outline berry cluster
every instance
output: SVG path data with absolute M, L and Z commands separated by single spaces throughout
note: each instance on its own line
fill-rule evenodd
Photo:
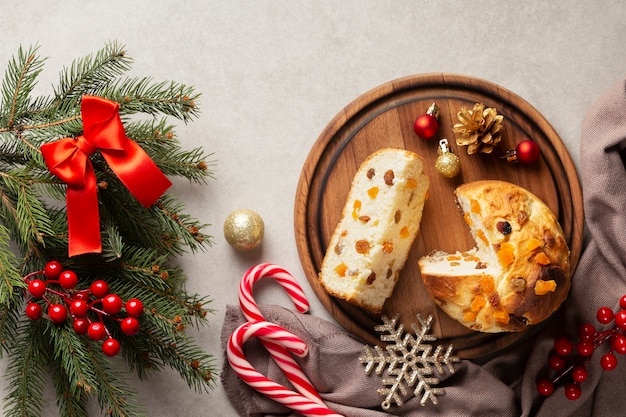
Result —
M 44 270 L 31 273 L 24 278 L 27 285 L 26 297 L 28 301 L 25 312 L 26 316 L 33 321 L 41 318 L 43 314 L 41 303 L 35 300 L 43 299 L 47 306 L 47 315 L 52 322 L 59 325 L 65 323 L 69 315 L 72 319 L 74 332 L 81 335 L 87 334 L 89 338 L 95 341 L 104 340 L 101 351 L 108 356 L 114 356 L 120 351 L 120 343 L 111 334 L 103 321 L 104 316 L 110 318 L 118 322 L 121 330 L 126 336 L 133 336 L 139 332 L 140 325 L 137 318 L 143 313 L 143 304 L 138 298 L 130 299 L 124 303 L 120 296 L 109 292 L 109 286 L 105 281 L 101 280 L 94 281 L 88 289 L 76 290 L 78 279 L 77 274 L 70 270 L 63 270 L 62 265 L 57 261 L 50 261 L 45 266 Z M 124 308 L 126 317 L 117 316 Z M 51 287 L 52 283 L 58 285 L 60 289 Z M 36 278 L 42 274 L 45 280 Z M 48 297 L 52 293 L 57 297 Z
M 600 363 L 603 369 L 607 371 L 615 369 L 618 363 L 615 353 L 622 355 L 626 354 L 626 294 L 619 300 L 620 310 L 615 314 L 611 308 L 605 306 L 598 309 L 596 316 L 598 322 L 605 325 L 614 322 L 614 327 L 600 332 L 591 323 L 586 323 L 580 326 L 578 332 L 579 340 L 575 343 L 565 336 L 555 339 L 554 348 L 550 353 L 548 359 L 548 364 L 551 369 L 558 371 L 557 375 L 552 378 L 542 377 L 537 380 L 537 391 L 544 396 L 551 395 L 557 383 L 569 375 L 571 380 L 565 384 L 565 396 L 571 400 L 577 400 L 581 395 L 581 389 L 580 384 L 586 380 L 588 376 L 587 367 L 596 348 L 606 342 L 610 342 L 610 350 L 600 358 Z

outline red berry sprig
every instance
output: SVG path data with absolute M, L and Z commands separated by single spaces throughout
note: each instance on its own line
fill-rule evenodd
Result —
M 618 364 L 616 353 L 622 355 L 626 355 L 626 294 L 619 301 L 620 310 L 615 314 L 611 308 L 604 306 L 598 309 L 596 316 L 598 323 L 606 325 L 614 322 L 614 327 L 601 331 L 597 330 L 594 325 L 587 323 L 580 325 L 578 333 L 579 340 L 574 344 L 568 337 L 563 336 L 555 340 L 553 350 L 549 353 L 548 364 L 551 369 L 559 372 L 552 378 L 544 377 L 538 378 L 536 387 L 540 395 L 547 396 L 552 394 L 557 383 L 569 376 L 570 381 L 566 382 L 564 388 L 566 399 L 575 400 L 582 395 L 580 384 L 586 380 L 588 376 L 587 367 L 595 350 L 606 342 L 610 342 L 610 351 L 601 356 L 600 363 L 604 370 L 610 371 L 616 368 Z
M 108 284 L 102 280 L 97 280 L 87 289 L 77 291 L 78 277 L 72 270 L 63 270 L 62 265 L 57 261 L 49 261 L 42 270 L 28 274 L 24 279 L 27 285 L 26 293 L 27 303 L 25 314 L 30 320 L 39 320 L 44 313 L 40 302 L 34 300 L 42 300 L 46 303 L 48 318 L 54 323 L 60 325 L 65 323 L 69 315 L 73 321 L 72 326 L 75 332 L 80 335 L 86 335 L 92 340 L 97 341 L 104 340 L 102 347 L 103 353 L 108 356 L 115 356 L 121 349 L 119 341 L 112 337 L 110 332 L 102 320 L 107 317 L 118 322 L 122 333 L 128 336 L 135 336 L 140 331 L 140 324 L 137 318 L 142 315 L 144 309 L 141 300 L 134 298 L 124 302 L 118 294 L 110 293 Z M 48 294 L 55 294 L 58 301 L 53 301 L 48 298 Z M 125 317 L 117 316 L 125 309 Z M 50 287 L 54 284 L 61 288 Z

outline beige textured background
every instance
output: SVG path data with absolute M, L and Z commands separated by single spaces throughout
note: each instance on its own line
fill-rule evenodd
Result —
M 181 257 L 180 262 L 189 275 L 188 289 L 214 297 L 211 325 L 193 336 L 222 363 L 219 335 L 225 305 L 237 302 L 238 281 L 247 268 L 259 262 L 272 262 L 283 266 L 300 278 L 312 301 L 312 314 L 329 317 L 309 289 L 300 266 L 293 232 L 293 207 L 299 173 L 310 149 L 320 132 L 339 110 L 362 93 L 392 79 L 424 72 L 453 72 L 487 79 L 517 93 L 540 111 L 554 126 L 579 166 L 579 139 L 581 119 L 589 105 L 607 88 L 626 74 L 626 4 L 622 1 L 495 1 L 468 2 L 459 0 L 373 1 L 108 1 L 17 2 L 0 0 L 3 27 L 0 43 L 0 70 L 21 45 L 40 44 L 40 54 L 49 57 L 38 88 L 47 95 L 61 67 L 84 55 L 101 49 L 106 41 L 118 39 L 135 61 L 131 75 L 148 75 L 157 80 L 174 80 L 195 86 L 202 94 L 200 119 L 176 131 L 189 148 L 201 145 L 216 156 L 215 178 L 205 187 L 178 182 L 171 191 L 186 203 L 188 212 L 213 225 L 208 231 L 215 237 L 215 245 L 203 253 Z M 136 382 L 148 416 L 236 416 L 219 385 L 209 394 L 194 394 L 174 373 L 166 372 L 146 382 Z M 235 252 L 223 239 L 222 223 L 231 210 L 243 207 L 257 210 L 265 219 L 266 237 L 261 251 L 245 254 Z M 287 298 L 276 286 L 259 286 L 257 300 L 287 305 Z M 51 392 L 46 416 L 57 416 Z M 100 413 L 95 405 L 93 415 Z

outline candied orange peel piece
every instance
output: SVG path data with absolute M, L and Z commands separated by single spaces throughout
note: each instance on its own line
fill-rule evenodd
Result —
M 374 199 L 377 197 L 379 190 L 379 188 L 375 186 L 367 190 L 367 194 L 368 194 L 370 198 Z
M 550 264 L 550 260 L 547 255 L 543 252 L 540 252 L 536 254 L 534 258 L 535 262 L 542 265 L 546 265 Z
M 537 280 L 535 284 L 534 290 L 535 294 L 540 296 L 555 291 L 557 286 L 556 281 L 552 280 L 544 281 L 546 280 Z
M 346 264 L 345 263 L 341 263 L 335 267 L 335 273 L 336 271 L 338 275 L 342 277 L 345 277 L 347 270 L 348 269 Z
M 533 251 L 538 248 L 542 246 L 542 242 L 538 239 L 534 238 L 530 238 L 527 243 L 527 248 L 529 251 Z
M 501 264 L 505 267 L 509 266 L 513 263 L 515 259 L 514 248 L 512 244 L 508 242 L 503 242 L 500 247 L 497 253 L 498 258 Z

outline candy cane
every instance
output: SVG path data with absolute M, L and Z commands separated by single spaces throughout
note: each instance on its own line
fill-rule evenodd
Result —
M 260 279 L 270 277 L 279 283 L 287 292 L 299 312 L 303 313 L 309 311 L 309 304 L 302 289 L 293 276 L 282 267 L 267 262 L 250 268 L 243 276 L 240 284 L 239 299 L 241 308 L 246 319 L 250 322 L 265 320 L 256 303 L 253 296 L 253 286 Z M 261 337 L 261 341 L 276 363 L 296 389 L 304 396 L 320 405 L 326 406 L 316 389 L 287 350 L 279 344 L 271 342 L 268 338 Z
M 309 352 L 306 344 L 299 338 L 278 325 L 263 321 L 247 322 L 239 326 L 230 336 L 227 347 L 227 358 L 235 373 L 248 385 L 262 394 L 307 417 L 324 416 L 343 417 L 322 405 L 269 379 L 257 371 L 243 355 L 243 345 L 250 338 L 255 336 L 269 340 L 300 357 L 304 356 Z M 286 375 L 288 378 L 292 375 Z
M 302 289 L 293 276 L 282 267 L 269 263 L 265 263 L 251 267 L 244 275 L 240 283 L 239 300 L 244 315 L 248 321 L 263 321 L 264 319 L 253 297 L 252 286 L 259 280 L 266 277 L 271 277 L 283 287 L 291 298 L 296 308 L 299 312 L 304 313 L 309 310 L 309 304 Z

